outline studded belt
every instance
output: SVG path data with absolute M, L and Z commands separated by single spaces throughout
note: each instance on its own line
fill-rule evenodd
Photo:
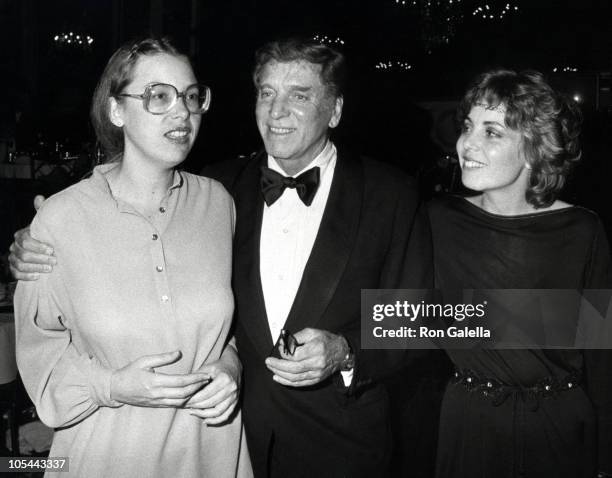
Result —
M 571 390 L 580 386 L 581 374 L 577 372 L 570 374 L 562 379 L 550 376 L 542 379 L 530 386 L 509 385 L 490 378 L 484 378 L 470 369 L 456 370 L 451 382 L 458 386 L 462 386 L 470 392 L 480 393 L 491 400 L 493 406 L 498 407 L 510 398 L 514 401 L 510 411 L 517 431 L 514 438 L 513 450 L 513 476 L 525 476 L 525 424 L 529 420 L 528 413 L 537 411 L 540 405 L 540 400 L 557 396 L 562 393 Z
M 452 383 L 462 385 L 470 392 L 482 393 L 486 397 L 491 399 L 494 406 L 498 406 L 505 402 L 509 397 L 516 397 L 521 399 L 526 402 L 535 403 L 537 408 L 540 398 L 548 398 L 556 396 L 561 393 L 580 386 L 582 376 L 578 371 L 568 375 L 562 379 L 552 376 L 543 378 L 530 386 L 508 385 L 491 378 L 484 378 L 472 370 L 466 369 L 456 370 L 452 379 Z

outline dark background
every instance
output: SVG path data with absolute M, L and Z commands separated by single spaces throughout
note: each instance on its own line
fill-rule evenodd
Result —
M 211 109 L 206 115 L 196 144 L 184 168 L 198 173 L 205 164 L 251 152 L 261 147 L 253 116 L 254 96 L 250 75 L 254 50 L 268 39 L 297 34 L 322 38 L 347 53 L 351 72 L 342 123 L 335 133 L 336 139 L 361 152 L 398 165 L 419 177 L 426 198 L 438 190 L 456 190 L 459 178 L 453 166 L 454 143 L 453 108 L 471 78 L 490 67 L 535 68 L 548 75 L 552 83 L 572 96 L 578 95 L 585 117 L 583 160 L 564 198 L 592 208 L 602 215 L 607 226 L 611 221 L 607 197 L 607 180 L 610 175 L 609 145 L 612 134 L 610 89 L 612 64 L 612 2 L 605 0 L 503 0 L 387 0 L 310 0 L 306 1 L 254 0 L 199 1 L 195 0 L 0 0 L 0 139 L 6 154 L 0 150 L 0 162 L 7 161 L 9 150 L 53 161 L 67 151 L 90 160 L 78 173 L 90 166 L 95 156 L 95 140 L 88 116 L 91 93 L 108 58 L 122 42 L 139 35 L 168 35 L 193 57 L 199 80 L 210 85 L 214 94 Z M 42 178 L 37 181 L 2 180 L 3 231 L 0 247 L 5 250 L 14 229 L 31 220 L 31 198 L 34 191 L 48 194 L 79 178 L 75 172 L 72 177 Z M 90 46 L 57 42 L 54 37 L 69 33 L 94 38 Z
M 247 154 L 261 147 L 254 119 L 254 94 L 250 74 L 254 50 L 267 40 L 296 34 L 320 38 L 346 52 L 351 72 L 342 120 L 334 139 L 358 151 L 395 164 L 418 177 L 424 197 L 460 188 L 454 154 L 453 109 L 471 78 L 489 68 L 537 69 L 548 75 L 553 85 L 579 100 L 585 118 L 583 159 L 566 191 L 563 199 L 596 210 L 612 234 L 612 202 L 608 196 L 612 167 L 612 104 L 610 91 L 612 63 L 612 2 L 605 0 L 442 0 L 305 0 L 301 1 L 279 0 L 0 0 L 0 166 L 15 157 L 33 158 L 51 166 L 31 179 L 0 178 L 0 251 L 7 251 L 14 230 L 29 223 L 33 215 L 32 197 L 39 192 L 48 195 L 78 180 L 96 161 L 96 143 L 87 113 L 93 89 L 110 55 L 122 42 L 139 35 L 168 35 L 193 58 L 199 80 L 211 86 L 213 94 L 212 108 L 205 116 L 197 142 L 184 168 L 195 173 L 208 163 Z M 428 360 L 414 368 L 422 374 L 399 375 L 389 385 L 395 392 L 393 410 L 396 443 L 394 467 L 399 476 L 431 476 L 439 396 L 446 372 L 444 360 Z M 66 44 L 54 39 L 69 34 L 93 37 L 91 45 Z M 62 163 L 65 153 L 78 158 L 69 175 Z M 6 263 L 0 274 L 8 282 Z

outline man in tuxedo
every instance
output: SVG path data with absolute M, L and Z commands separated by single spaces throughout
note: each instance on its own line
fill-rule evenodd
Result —
M 426 220 L 419 209 L 416 186 L 403 173 L 382 163 L 357 157 L 330 141 L 330 133 L 341 121 L 346 70 L 344 56 L 330 47 L 309 41 L 293 39 L 268 43 L 257 51 L 253 79 L 257 93 L 256 120 L 266 150 L 250 157 L 211 166 L 204 173 L 221 181 L 233 195 L 237 211 L 233 277 L 236 307 L 235 334 L 243 367 L 243 416 L 253 465 L 256 477 L 360 477 L 385 476 L 391 449 L 387 392 L 380 382 L 398 362 L 400 354 L 361 349 L 360 317 L 361 289 L 392 288 L 426 289 L 431 286 L 432 275 L 430 238 Z M 13 253 L 13 267 L 29 270 L 20 259 Z
M 256 120 L 266 151 L 230 165 L 222 163 L 204 172 L 223 181 L 234 197 L 237 211 L 234 263 L 234 285 L 237 317 L 236 336 L 244 371 L 243 415 L 253 464 L 257 476 L 303 477 L 384 476 L 390 449 L 387 393 L 377 380 L 389 373 L 398 355 L 360 349 L 360 289 L 377 288 L 429 288 L 431 279 L 430 240 L 427 225 L 419 210 L 416 186 L 400 172 L 381 163 L 356 157 L 330 142 L 330 133 L 341 121 L 346 70 L 344 56 L 328 46 L 292 39 L 265 44 L 256 54 L 253 82 L 257 93 Z M 282 328 L 292 332 L 299 344 L 292 356 L 281 351 L 281 358 L 269 357 Z

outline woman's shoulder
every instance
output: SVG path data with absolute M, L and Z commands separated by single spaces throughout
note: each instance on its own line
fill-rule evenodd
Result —
M 92 198 L 94 191 L 91 185 L 91 178 L 86 178 L 52 195 L 44 201 L 39 211 L 40 212 L 46 211 L 47 214 L 54 213 L 69 212 L 80 207 L 83 203 Z
M 576 223 L 580 227 L 585 227 L 594 229 L 600 227 L 601 221 L 599 215 L 594 211 L 585 207 L 568 203 L 563 201 L 557 200 L 552 206 L 546 209 L 543 213 L 557 213 L 562 216 L 567 216 L 571 221 Z
M 91 186 L 90 178 L 82 180 L 51 196 L 44 201 L 38 210 L 32 224 L 35 230 L 39 224 L 50 231 L 60 231 L 69 225 L 75 223 L 83 210 L 89 208 L 96 208 L 100 207 L 100 202 L 95 196 L 95 191 Z
M 600 217 L 595 211 L 582 206 L 571 206 L 570 208 L 565 209 L 572 214 L 573 221 L 575 228 L 584 232 L 592 236 L 597 236 L 606 235 L 604 227 Z
M 218 193 L 223 194 L 229 194 L 226 189 L 221 182 L 213 178 L 208 176 L 202 175 L 182 171 L 180 172 L 182 179 L 192 186 L 196 186 L 200 188 L 206 189 L 210 189 Z
M 232 197 L 222 183 L 210 177 L 198 175 L 181 171 L 181 176 L 187 187 L 188 194 L 198 199 L 204 199 L 232 203 Z
M 449 214 L 456 214 L 462 212 L 467 213 L 478 214 L 496 219 L 512 221 L 521 220 L 529 221 L 532 220 L 538 221 L 546 217 L 562 219 L 566 217 L 571 220 L 586 223 L 596 224 L 599 220 L 597 213 L 585 207 L 573 205 L 563 201 L 557 200 L 551 206 L 534 210 L 530 212 L 514 215 L 507 216 L 487 212 L 478 206 L 468 197 L 450 194 L 446 194 L 435 198 L 429 201 L 427 205 L 430 215 L 443 216 Z

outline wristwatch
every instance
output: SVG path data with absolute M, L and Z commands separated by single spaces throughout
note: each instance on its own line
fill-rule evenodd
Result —
M 348 350 L 341 364 L 341 366 L 340 370 L 343 371 L 348 371 L 352 370 L 355 366 L 355 357 L 349 342 L 348 342 L 345 337 L 345 340 L 347 344 Z

